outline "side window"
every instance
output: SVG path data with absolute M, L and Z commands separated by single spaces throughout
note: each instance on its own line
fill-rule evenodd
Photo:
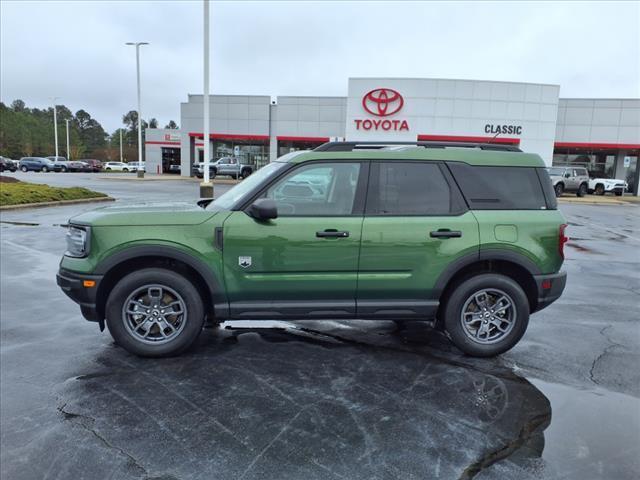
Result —
M 375 164 L 372 171 L 372 180 L 368 190 L 367 207 L 367 213 L 375 215 L 446 215 L 455 210 L 459 210 L 451 189 L 446 179 L 437 163 L 388 161 Z
M 360 170 L 360 163 L 354 163 L 340 162 L 336 163 L 313 164 L 300 167 L 287 174 L 273 185 L 265 192 L 264 197 L 273 199 L 277 203 L 278 215 L 287 216 L 337 216 L 348 215 L 352 214 Z
M 471 209 L 482 210 L 538 210 L 547 208 L 546 201 L 543 193 L 542 186 L 535 169 L 530 167 L 511 167 L 473 166 L 459 162 L 449 162 L 448 165 L 463 193 Z

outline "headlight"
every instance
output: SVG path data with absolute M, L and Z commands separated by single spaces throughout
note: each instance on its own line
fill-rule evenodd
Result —
M 66 236 L 67 248 L 65 255 L 72 257 L 87 257 L 89 250 L 90 228 L 86 226 L 81 226 L 69 225 Z

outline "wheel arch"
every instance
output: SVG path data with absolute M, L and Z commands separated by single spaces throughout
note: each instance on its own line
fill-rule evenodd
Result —
M 145 268 L 159 267 L 168 269 L 188 277 L 195 285 L 203 301 L 204 309 L 207 314 L 213 313 L 215 304 L 226 302 L 220 283 L 213 271 L 200 260 L 176 248 L 165 246 L 136 246 L 121 251 L 107 258 L 97 266 L 94 273 L 98 275 L 103 275 L 96 294 L 96 308 L 99 318 L 104 318 L 106 302 L 109 294 L 118 281 L 131 272 Z
M 441 299 L 437 317 L 440 318 L 448 300 L 455 287 L 465 280 L 479 274 L 486 273 L 495 273 L 508 276 L 519 284 L 525 293 L 529 302 L 530 312 L 536 311 L 538 304 L 538 291 L 534 276 L 542 273 L 539 268 L 533 261 L 521 254 L 515 252 L 495 250 L 483 250 L 477 255 L 471 255 L 463 257 L 452 263 L 441 275 L 436 283 L 436 294 Z

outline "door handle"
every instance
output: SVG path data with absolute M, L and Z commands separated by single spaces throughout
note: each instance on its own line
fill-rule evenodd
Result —
M 430 237 L 433 238 L 459 238 L 463 235 L 461 231 L 453 231 L 449 229 L 439 229 L 436 231 L 431 231 L 430 233 Z
M 349 237 L 349 231 L 339 231 L 336 229 L 327 229 L 323 231 L 317 231 L 316 233 L 316 237 L 321 238 L 344 238 Z

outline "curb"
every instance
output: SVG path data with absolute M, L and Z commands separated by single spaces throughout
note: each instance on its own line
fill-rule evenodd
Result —
M 195 177 L 189 177 L 173 176 L 166 178 L 163 176 L 157 176 L 140 178 L 136 177 L 129 177 L 107 176 L 101 176 L 97 179 L 104 180 L 113 180 L 136 181 L 144 182 L 153 181 L 169 181 L 198 182 L 202 182 L 203 180 L 199 178 Z M 218 184 L 223 184 L 234 185 L 240 182 L 238 180 L 228 179 L 214 179 L 211 183 Z
M 0 210 L 4 211 L 9 210 L 14 210 L 31 208 L 35 208 L 57 206 L 61 206 L 79 204 L 100 202 L 104 202 L 115 201 L 115 199 L 111 197 L 95 197 L 91 198 L 67 200 L 52 201 L 48 202 L 32 203 L 12 205 L 8 205 L 0 206 Z

